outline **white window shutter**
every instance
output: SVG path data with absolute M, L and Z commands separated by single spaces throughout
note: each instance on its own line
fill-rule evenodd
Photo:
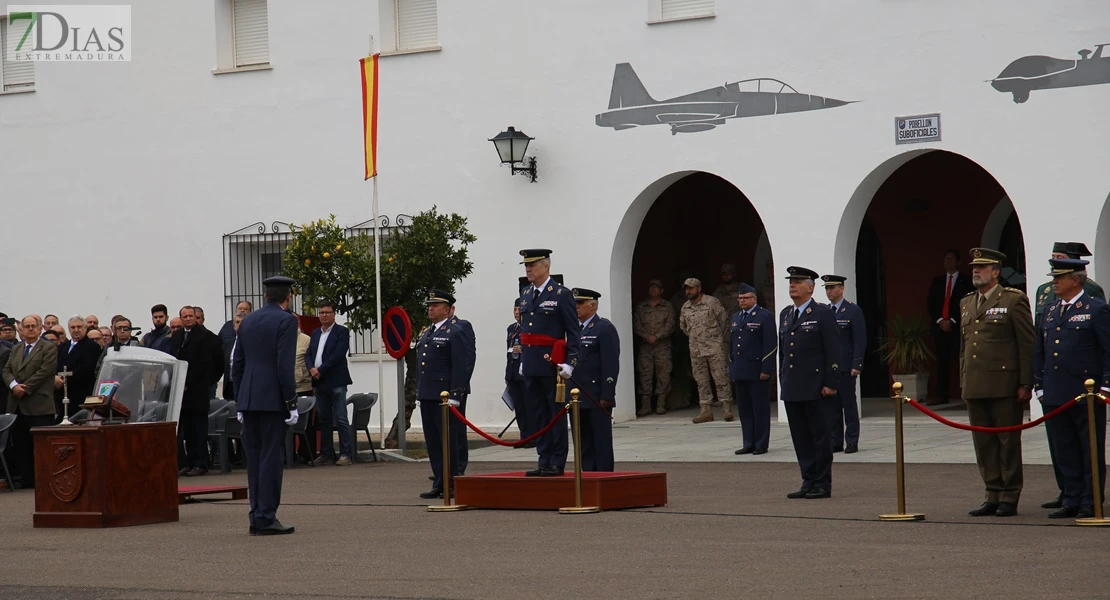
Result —
M 235 67 L 265 64 L 269 63 L 268 20 L 267 0 L 233 0 L 233 34 Z
M 714 0 L 661 0 L 661 18 L 664 20 L 678 19 L 714 15 L 715 5 Z
M 6 60 L 10 53 L 14 53 L 15 48 L 19 41 L 19 37 L 8 35 L 7 21 L 0 18 L 0 39 L 3 43 L 4 56 L 0 59 L 3 63 L 0 67 L 0 75 L 3 84 L 0 90 L 5 91 L 34 88 L 34 61 L 12 61 Z M 24 51 L 30 50 L 30 36 L 26 45 Z
M 437 4 L 436 0 L 396 0 L 397 49 L 402 50 L 434 47 L 439 45 L 438 36 L 438 25 Z

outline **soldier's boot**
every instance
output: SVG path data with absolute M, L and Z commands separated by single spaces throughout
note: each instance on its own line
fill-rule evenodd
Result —
M 657 405 L 655 411 L 656 415 L 663 415 L 667 413 L 666 406 L 666 396 L 660 395 L 656 397 Z
M 714 421 L 714 417 L 712 408 L 712 404 L 700 404 L 701 411 L 698 416 L 693 419 L 693 423 L 697 424 Z
M 725 401 L 724 404 L 724 420 L 730 422 L 735 420 L 735 416 L 734 412 L 735 402 L 729 402 Z
M 651 406 L 651 395 L 643 395 L 639 397 L 639 407 L 636 414 L 637 417 L 642 417 L 650 415 L 652 411 Z

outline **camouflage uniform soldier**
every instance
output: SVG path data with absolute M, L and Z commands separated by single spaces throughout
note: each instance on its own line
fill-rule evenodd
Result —
M 714 291 L 712 295 L 721 303 L 726 312 L 726 316 L 730 316 L 735 312 L 739 310 L 738 297 L 738 293 L 740 282 L 736 280 L 736 274 L 737 270 L 735 265 L 731 263 L 724 263 L 721 267 L 721 283 Z
M 651 399 L 654 379 L 654 391 L 657 398 L 656 413 L 661 415 L 666 413 L 665 402 L 670 389 L 671 361 L 671 338 L 675 325 L 675 312 L 671 304 L 662 298 L 663 286 L 660 280 L 654 279 L 649 282 L 649 299 L 639 302 L 634 312 L 634 332 L 641 340 L 637 355 L 637 369 L 640 399 L 637 417 L 648 416 L 652 411 Z
M 683 306 L 680 317 L 680 329 L 690 338 L 690 350 L 693 375 L 698 385 L 700 409 L 699 415 L 693 419 L 694 424 L 714 421 L 712 408 L 713 384 L 716 383 L 717 395 L 724 404 L 726 422 L 736 419 L 732 410 L 734 401 L 730 395 L 730 386 L 724 340 L 729 331 L 728 317 L 720 303 L 714 297 L 703 295 L 699 279 L 690 278 L 683 283 L 688 300 Z

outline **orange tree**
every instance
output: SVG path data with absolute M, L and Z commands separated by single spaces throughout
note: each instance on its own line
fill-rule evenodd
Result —
M 356 331 L 374 329 L 376 316 L 375 261 L 373 230 L 359 230 L 353 234 L 336 224 L 335 216 L 293 227 L 292 238 L 283 258 L 283 274 L 293 278 L 306 306 L 311 307 L 323 299 L 335 303 L 337 314 L 344 315 L 346 325 Z M 473 265 L 468 256 L 468 246 L 477 240 L 468 230 L 466 218 L 456 214 L 440 214 L 434 205 L 430 210 L 416 214 L 408 226 L 390 228 L 381 239 L 381 289 L 383 310 L 398 305 L 403 306 L 413 322 L 415 336 L 425 322 L 423 299 L 427 288 L 439 288 L 454 293 L 455 283 L 472 273 Z M 411 348 L 406 355 L 405 426 L 407 431 L 415 402 L 416 352 Z M 396 421 L 389 437 L 396 440 Z

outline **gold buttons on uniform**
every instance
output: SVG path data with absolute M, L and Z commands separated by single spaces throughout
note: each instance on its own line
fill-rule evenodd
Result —
M 978 356 L 973 354 L 972 358 L 978 358 L 976 357 Z
M 791 352 L 789 355 L 790 358 L 793 358 L 793 354 Z
M 979 323 L 980 322 L 977 318 L 975 321 L 975 323 Z
M 794 343 L 792 342 L 791 341 L 790 346 L 794 346 Z
M 1057 339 L 1054 343 L 1057 344 L 1061 343 L 1059 342 L 1061 341 Z
M 1058 357 L 1058 353 L 1054 352 L 1053 355 L 1054 357 Z
M 534 325 L 533 324 L 531 321 L 529 324 L 530 327 Z

